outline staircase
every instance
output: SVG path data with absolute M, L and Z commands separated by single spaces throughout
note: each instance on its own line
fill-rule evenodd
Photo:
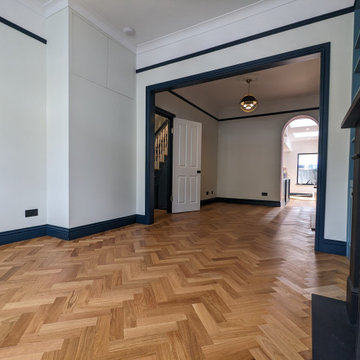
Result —
M 156 170 L 160 170 L 160 168 L 161 164 L 165 162 L 166 158 L 164 157 L 168 156 L 168 145 L 169 129 L 169 125 L 168 121 L 165 121 L 158 131 L 156 132 L 155 137 L 155 160 L 154 169 Z
M 169 120 L 166 120 L 157 131 L 155 135 L 155 154 L 154 158 L 155 180 L 155 190 L 154 194 L 155 198 L 154 207 L 157 209 L 166 210 L 170 211 L 171 205 L 170 201 L 171 181 L 171 176 L 172 168 L 169 159 L 169 136 L 170 125 Z

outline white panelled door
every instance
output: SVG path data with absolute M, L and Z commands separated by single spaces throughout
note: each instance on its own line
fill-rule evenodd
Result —
M 202 128 L 202 124 L 197 122 L 176 118 L 174 120 L 173 149 L 173 192 L 172 213 L 195 211 L 200 210 L 201 165 L 201 150 Z

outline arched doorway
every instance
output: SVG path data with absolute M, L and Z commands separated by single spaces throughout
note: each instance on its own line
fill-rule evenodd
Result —
M 316 206 L 317 198 L 318 176 L 319 126 L 318 120 L 311 116 L 307 115 L 300 115 L 292 118 L 283 126 L 282 137 L 281 196 L 283 205 L 297 206 L 304 208 L 305 217 L 309 216 L 308 223 L 310 228 L 315 231 L 316 227 Z

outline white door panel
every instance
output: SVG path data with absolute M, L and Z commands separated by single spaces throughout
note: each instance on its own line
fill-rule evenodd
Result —
M 200 210 L 200 197 L 201 175 L 201 140 L 202 124 L 192 121 L 175 118 L 174 121 L 173 148 L 173 193 L 172 212 L 174 213 Z

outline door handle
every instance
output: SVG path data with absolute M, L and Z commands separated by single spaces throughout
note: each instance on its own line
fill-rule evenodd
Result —
M 197 174 L 201 174 L 201 170 L 197 170 Z

